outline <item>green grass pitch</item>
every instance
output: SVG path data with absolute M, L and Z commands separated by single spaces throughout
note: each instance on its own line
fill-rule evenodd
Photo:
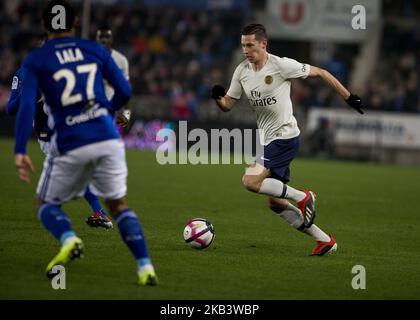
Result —
M 258 299 L 420 299 L 420 210 L 418 206 L 420 179 L 420 169 L 357 163 L 296 159 L 292 166 L 292 185 L 298 188 L 309 187 L 317 193 L 317 224 L 326 231 L 333 233 L 338 243 L 338 253 L 320 258 L 308 256 L 315 244 L 310 237 L 294 230 L 267 208 L 265 197 L 247 192 L 241 185 L 243 165 L 158 165 L 152 152 L 127 151 L 129 172 L 128 189 L 128 202 L 140 217 L 160 282 L 158 287 L 137 287 L 134 261 L 120 238 L 118 230 L 90 229 L 83 220 L 91 213 L 87 203 L 82 199 L 65 204 L 64 209 L 70 216 L 75 230 L 85 243 L 85 257 L 67 266 L 66 290 L 54 290 L 44 274 L 46 265 L 59 249 L 59 243 L 43 229 L 36 217 L 33 200 L 37 181 L 42 168 L 43 156 L 35 142 L 30 142 L 29 151 L 37 170 L 30 185 L 20 182 L 13 164 L 12 141 L 3 139 L 0 143 L 0 299 Z M 200 251 L 189 248 L 183 241 L 182 233 L 185 223 L 193 217 L 207 218 L 213 223 L 216 233 L 215 242 L 208 249 Z M 366 290 L 354 290 L 350 284 L 354 275 L 351 271 L 354 265 L 363 265 L 366 270 Z

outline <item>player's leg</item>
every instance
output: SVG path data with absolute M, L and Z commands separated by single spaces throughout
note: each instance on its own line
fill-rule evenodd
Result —
M 256 163 L 249 167 L 242 179 L 242 181 L 246 189 L 252 192 L 267 195 L 271 197 L 282 199 L 288 199 L 296 201 L 301 211 L 302 216 L 305 218 L 305 225 L 309 227 L 313 222 L 315 214 L 314 202 L 315 198 L 312 192 L 308 191 L 300 191 L 288 185 L 277 179 L 270 177 L 271 173 L 272 172 L 258 163 Z
M 299 209 L 291 204 L 287 200 L 278 198 L 268 197 L 268 205 L 271 210 L 284 219 L 294 228 L 307 234 L 313 238 L 317 242 L 317 246 L 313 251 L 311 255 L 321 256 L 327 253 L 336 251 L 337 245 L 335 239 L 330 235 L 328 235 L 317 226 L 318 225 L 312 224 L 309 228 L 305 228 L 303 221 L 303 218 Z
M 93 212 L 91 216 L 86 219 L 87 224 L 92 227 L 102 227 L 106 229 L 109 229 L 113 227 L 111 220 L 107 217 L 106 218 L 106 213 L 103 209 L 98 198 L 90 191 L 88 187 L 87 187 L 85 192 L 84 197 L 91 207 Z M 47 156 L 51 154 L 52 157 L 54 153 L 52 142 L 48 141 L 45 141 L 38 139 L 41 151 Z
M 119 229 L 122 239 L 132 253 L 137 263 L 137 267 L 140 285 L 157 285 L 157 278 L 149 256 L 146 241 L 140 222 L 135 212 L 129 208 L 126 202 L 125 197 L 127 190 L 126 179 L 127 181 L 127 170 L 124 145 L 121 140 L 110 140 L 97 145 L 101 148 L 96 152 L 101 153 L 101 157 L 97 162 L 92 176 L 91 187 L 93 192 L 104 199 L 109 213 L 115 220 Z
M 291 204 L 285 199 L 281 199 L 272 197 L 268 197 L 268 205 L 271 210 L 286 221 L 290 226 L 302 232 L 305 228 L 302 214 L 301 214 L 300 210 Z
M 243 178 L 243 185 L 250 191 L 270 196 L 276 198 L 285 198 L 296 202 L 304 218 L 305 227 L 310 227 L 315 217 L 315 197 L 312 191 L 302 191 L 287 185 L 290 175 L 290 163 L 294 158 L 298 151 L 299 145 L 299 137 L 286 140 L 275 140 L 264 148 L 264 155 L 257 158 L 257 162 L 247 170 Z
M 103 209 L 97 196 L 91 192 L 91 191 L 88 186 L 85 191 L 84 196 L 85 200 L 88 202 L 93 211 L 92 215 L 87 218 L 86 221 L 87 224 L 92 227 L 102 227 L 106 229 L 109 229 L 113 227 L 113 225 L 110 219 L 106 216 L 106 212 Z
M 145 237 L 139 220 L 135 212 L 129 208 L 124 197 L 116 200 L 104 200 L 109 210 L 109 212 L 114 218 L 118 226 L 122 239 L 133 255 L 137 264 L 137 270 L 139 278 L 139 284 L 144 285 L 157 285 L 157 277 L 149 255 Z
M 45 229 L 53 235 L 61 243 L 61 248 L 58 254 L 51 260 L 46 269 L 47 276 L 50 277 L 54 276 L 53 268 L 57 265 L 65 265 L 70 261 L 83 255 L 83 242 L 76 234 L 72 228 L 70 220 L 66 213 L 61 208 L 61 204 L 76 196 L 78 192 L 72 188 L 85 174 L 84 170 L 80 167 L 76 161 L 67 156 L 54 157 L 48 156 L 45 160 L 42 174 L 38 184 L 37 193 L 38 217 Z
M 246 189 L 252 192 L 264 194 L 273 197 L 290 199 L 294 201 L 298 202 L 305 198 L 306 194 L 304 192 L 294 188 L 287 185 L 281 181 L 276 179 L 270 178 L 271 173 L 269 169 L 266 168 L 258 162 L 248 167 L 245 174 L 242 179 L 242 181 Z
M 81 258 L 83 255 L 83 249 L 84 249 L 82 240 L 76 236 L 76 234 L 72 228 L 70 220 L 66 214 L 61 208 L 61 206 L 47 203 L 43 203 L 38 210 L 39 219 L 46 230 L 48 231 L 60 242 L 61 246 L 60 250 L 56 256 L 49 263 L 46 268 L 46 273 L 47 277 L 51 278 L 55 276 L 54 266 L 59 265 L 65 266 L 67 263 L 76 258 Z

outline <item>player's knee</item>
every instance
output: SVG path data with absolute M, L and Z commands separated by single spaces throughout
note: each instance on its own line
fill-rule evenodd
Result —
M 258 176 L 248 175 L 244 175 L 242 179 L 242 182 L 245 188 L 249 191 L 253 192 L 258 193 L 261 185 L 261 182 Z
M 106 199 L 105 202 L 108 208 L 109 214 L 114 217 L 115 216 L 120 212 L 123 210 L 128 208 L 125 197 L 122 197 L 124 198 L 109 200 L 111 199 Z
M 44 209 L 46 205 L 52 205 L 50 204 L 45 202 L 40 198 L 37 196 L 35 199 L 35 211 L 37 216 L 39 217 L 40 213 L 40 209 L 41 211 L 43 207 Z M 60 205 L 57 206 L 60 207 Z
M 40 208 L 43 203 L 43 201 L 37 196 L 35 199 L 35 206 L 36 212 L 38 212 Z

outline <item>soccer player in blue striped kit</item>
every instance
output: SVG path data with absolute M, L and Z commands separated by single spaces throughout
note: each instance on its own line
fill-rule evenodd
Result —
M 115 218 L 123 240 L 134 256 L 137 264 L 138 281 L 140 285 L 157 285 L 157 277 L 149 256 L 142 228 L 136 215 L 128 206 L 125 200 L 127 172 L 124 144 L 120 138 L 113 120 L 114 113 L 127 103 L 131 95 L 131 87 L 107 50 L 102 46 L 92 41 L 74 38 L 77 19 L 74 10 L 66 0 L 53 0 L 48 3 L 43 13 L 43 24 L 49 35 L 49 40 L 41 47 L 31 52 L 25 60 L 22 67 L 22 94 L 16 121 L 15 165 L 22 180 L 29 181 L 30 173 L 33 169 L 32 161 L 26 153 L 26 147 L 32 128 L 38 89 L 43 94 L 53 121 L 53 134 L 51 140 L 52 150 L 44 162 L 44 167 L 37 187 L 38 215 L 42 224 L 61 244 L 61 249 L 48 265 L 46 269 L 47 276 L 53 277 L 53 267 L 57 265 L 66 265 L 69 261 L 82 256 L 84 247 L 82 240 L 77 237 L 66 214 L 61 208 L 62 204 L 72 199 L 83 195 L 87 186 L 91 187 L 92 192 L 105 200 L 110 215 Z M 115 93 L 111 101 L 106 98 L 103 83 L 104 78 L 114 87 Z
M 45 103 L 42 95 L 38 93 L 36 100 L 36 105 L 33 126 L 35 132 L 42 151 L 46 156 L 49 154 L 51 145 L 51 139 L 53 132 L 49 127 L 47 111 L 48 107 Z M 84 197 L 90 206 L 93 212 L 86 220 L 87 224 L 92 227 L 102 227 L 106 229 L 109 229 L 113 227 L 111 220 L 107 217 L 105 212 L 102 207 L 98 198 L 90 191 L 88 186 L 85 192 Z M 11 92 L 6 111 L 11 116 L 16 115 L 20 104 L 22 80 L 21 77 L 21 68 L 19 68 L 14 75 L 11 88 Z M 42 34 L 39 38 L 39 45 L 41 46 L 46 40 L 47 34 Z

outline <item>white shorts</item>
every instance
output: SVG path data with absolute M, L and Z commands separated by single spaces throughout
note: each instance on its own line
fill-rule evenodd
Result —
M 47 156 L 49 155 L 51 147 L 51 143 L 46 141 L 38 140 L 40 147 L 41 151 Z
M 40 178 L 37 189 L 37 194 L 45 203 L 61 204 L 70 200 L 84 195 L 87 186 L 89 186 L 92 192 L 98 196 L 109 200 L 120 199 L 126 195 L 127 187 L 126 183 L 127 179 L 127 169 L 125 155 L 125 150 L 123 141 L 119 139 L 114 139 L 87 145 L 70 151 L 63 155 L 58 156 L 48 155 L 44 162 L 43 171 Z

